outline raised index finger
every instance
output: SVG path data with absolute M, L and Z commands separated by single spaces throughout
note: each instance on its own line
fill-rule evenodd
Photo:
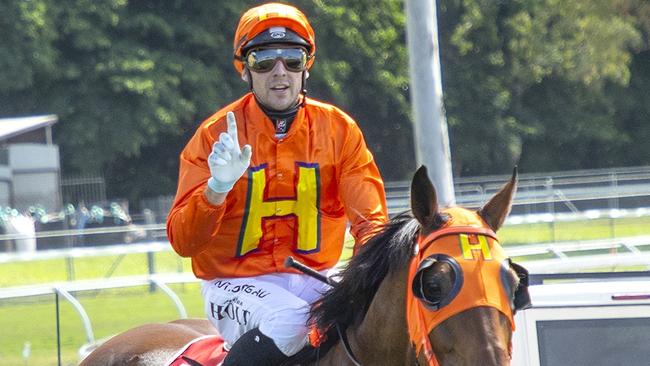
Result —
M 238 140 L 238 133 L 236 121 L 235 116 L 233 112 L 227 112 L 227 132 L 233 140 L 236 149 L 240 151 L 240 148 Z

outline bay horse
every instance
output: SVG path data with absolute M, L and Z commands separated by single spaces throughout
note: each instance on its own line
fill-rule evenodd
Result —
M 285 365 L 379 365 L 502 366 L 510 364 L 513 312 L 527 304 L 527 283 L 524 269 L 497 255 L 502 251 L 494 234 L 503 224 L 510 210 L 516 186 L 516 168 L 510 180 L 478 212 L 460 208 L 439 209 L 434 188 L 423 166 L 415 173 L 411 185 L 411 214 L 404 213 L 392 218 L 379 233 L 365 244 L 338 275 L 336 284 L 311 307 L 310 320 L 321 333 L 319 345 L 307 347 L 289 359 Z M 101 345 L 83 360 L 79 366 L 112 365 L 161 365 L 192 339 L 217 332 L 207 320 L 187 319 L 163 324 L 146 324 L 116 335 Z M 499 262 L 500 270 L 487 273 L 481 268 L 460 266 L 464 254 L 480 265 Z M 442 251 L 445 238 L 461 251 L 461 255 Z M 464 303 L 454 305 L 460 298 Z

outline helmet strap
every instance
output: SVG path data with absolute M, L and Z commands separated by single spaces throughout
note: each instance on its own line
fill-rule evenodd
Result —
M 303 95 L 302 101 L 299 106 L 302 107 L 304 106 L 306 102 L 307 90 L 307 70 L 302 71 L 301 84 L 301 92 Z M 255 97 L 258 101 L 259 103 L 259 99 L 255 93 L 254 89 L 253 88 L 253 79 L 251 73 L 251 71 L 247 68 L 249 67 L 244 67 L 246 74 L 247 72 L 249 90 Z
M 248 80 L 249 90 L 254 93 L 253 88 L 253 79 L 250 70 L 249 71 L 248 67 L 244 67 L 248 77 Z
M 301 87 L 301 91 L 303 95 L 302 102 L 301 106 L 304 106 L 306 102 L 307 90 L 306 84 L 307 82 L 307 70 L 303 70 L 302 75 L 302 79 L 301 77 L 302 82 Z

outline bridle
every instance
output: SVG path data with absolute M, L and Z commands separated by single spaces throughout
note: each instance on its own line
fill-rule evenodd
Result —
M 409 268 L 407 295 L 407 321 L 411 341 L 415 349 L 416 362 L 419 366 L 418 356 L 421 352 L 429 366 L 439 366 L 429 338 L 429 333 L 442 322 L 459 312 L 480 306 L 486 306 L 496 308 L 508 318 L 514 331 L 514 313 L 531 305 L 528 290 L 528 272 L 522 267 L 512 262 L 505 254 L 498 242 L 497 236 L 491 228 L 471 226 L 448 226 L 418 238 L 415 254 Z M 437 262 L 445 262 L 450 265 L 455 275 L 455 283 L 444 299 L 427 299 L 422 286 L 422 276 L 425 269 Z M 519 278 L 517 288 L 512 291 L 510 284 L 506 279 L 506 273 L 513 269 Z M 481 279 L 463 276 L 463 272 L 475 273 L 481 271 Z M 512 348 L 510 343 L 508 353 L 511 358 Z M 477 244 L 469 243 L 473 239 Z
M 358 360 L 354 354 L 347 338 L 347 336 L 345 332 L 341 330 L 338 324 L 335 324 L 336 330 L 347 356 L 352 363 L 356 366 L 362 366 L 362 365 Z
M 519 278 L 518 287 L 513 291 L 508 290 L 507 293 L 514 293 L 514 299 L 508 298 L 506 308 L 500 310 L 507 315 L 514 330 L 514 312 L 530 307 L 530 297 L 528 293 L 528 271 L 505 256 L 500 246 L 496 235 L 493 230 L 485 227 L 465 226 L 450 226 L 435 231 L 424 237 L 419 237 L 414 255 L 410 265 L 409 272 L 406 301 L 407 322 L 412 345 L 415 355 L 415 364 L 419 365 L 418 354 L 421 349 L 429 366 L 439 366 L 428 336 L 432 328 L 425 326 L 428 322 L 426 314 L 431 314 L 431 305 L 427 303 L 422 293 L 415 292 L 413 288 L 415 273 L 433 264 L 432 257 L 441 258 L 436 256 L 440 248 L 435 248 L 436 252 L 432 253 L 433 243 L 445 238 L 463 235 L 482 237 L 491 242 L 496 255 L 503 256 L 500 272 L 502 277 L 505 270 L 513 269 Z M 288 257 L 284 266 L 291 267 L 333 286 L 335 286 L 336 282 L 316 271 Z M 335 326 L 337 334 L 348 358 L 356 366 L 361 366 L 350 345 L 345 332 L 336 323 Z M 416 332 L 411 332 L 411 322 L 419 325 Z M 448 304 L 443 304 L 433 310 L 438 310 Z M 513 348 L 509 346 L 508 352 L 510 356 Z M 425 312 L 426 307 L 429 311 Z
M 435 231 L 424 237 L 420 237 L 416 246 L 416 252 L 412 260 L 409 274 L 407 298 L 417 298 L 417 319 L 409 319 L 407 300 L 407 322 L 416 321 L 421 325 L 427 324 L 424 311 L 432 309 L 432 304 L 422 305 L 423 299 L 421 295 L 414 295 L 413 290 L 414 280 L 411 272 L 413 268 L 421 270 L 432 264 L 431 257 L 435 257 L 444 260 L 431 245 L 444 237 L 449 237 L 455 235 L 474 235 L 489 238 L 498 245 L 498 239 L 493 230 L 484 227 L 462 226 L 452 226 Z M 530 306 L 530 298 L 528 294 L 528 272 L 522 267 L 507 259 L 507 264 L 515 270 L 520 281 L 518 287 L 514 292 L 514 301 L 508 303 L 508 309 L 501 310 L 505 312 L 511 311 L 507 314 L 514 331 L 514 311 Z M 421 349 L 425 357 L 428 366 L 440 366 L 436 357 L 428 335 L 430 331 L 427 327 L 419 326 Z M 353 352 L 346 336 L 336 323 L 336 330 L 347 356 L 355 366 L 362 366 Z M 412 339 L 411 345 L 415 355 L 414 365 L 420 365 L 418 357 L 418 344 Z M 508 357 L 512 357 L 512 348 L 511 343 L 508 348 Z M 435 311 L 448 304 L 444 303 L 435 307 Z M 447 316 L 440 321 L 447 320 Z M 495 258 L 498 253 L 495 249 Z
M 411 266 L 417 265 L 421 271 L 423 261 L 425 260 L 424 256 L 428 251 L 429 247 L 440 238 L 446 235 L 451 235 L 470 232 L 476 234 L 481 234 L 496 238 L 496 234 L 492 230 L 484 228 L 464 227 L 455 227 L 451 227 L 442 229 L 433 232 L 425 237 L 420 237 L 416 248 L 417 252 L 413 258 Z M 429 338 L 429 331 L 425 326 L 419 326 L 422 350 L 429 366 L 439 366 L 439 365 Z M 426 324 L 424 315 L 425 311 L 424 306 L 416 306 L 417 320 L 422 325 Z M 416 362 L 419 366 L 418 351 L 418 346 L 414 341 L 413 345 L 416 355 Z M 411 279 L 409 275 L 409 280 Z
M 290 256 L 285 259 L 284 264 L 286 268 L 294 268 L 320 281 L 333 287 L 336 286 L 336 281 L 313 269 L 295 260 L 293 257 Z M 346 354 L 352 363 L 356 366 L 362 366 L 358 359 L 354 354 L 350 345 L 345 331 L 342 331 L 337 322 L 334 326 L 345 351 Z

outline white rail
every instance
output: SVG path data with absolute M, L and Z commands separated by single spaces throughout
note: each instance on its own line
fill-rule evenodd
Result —
M 639 253 L 650 249 L 650 235 L 633 237 L 601 239 L 597 240 L 531 244 L 516 246 L 506 246 L 505 250 L 511 257 L 525 257 L 537 255 L 552 254 L 569 262 L 579 263 L 571 254 L 605 249 L 614 250 L 622 249 L 631 253 Z M 100 247 L 89 247 L 46 250 L 31 252 L 20 252 L 0 253 L 0 264 L 17 262 L 45 260 L 63 258 L 77 258 L 97 256 L 148 253 L 171 251 L 171 245 L 166 241 L 158 241 L 154 242 L 115 245 Z M 528 219 L 519 221 L 520 223 L 538 220 L 544 221 L 542 217 L 537 219 Z
M 511 247 L 505 247 L 506 253 L 512 257 L 518 257 L 530 273 L 559 273 L 598 269 L 606 269 L 611 270 L 619 267 L 644 266 L 650 270 L 650 236 L 639 236 L 635 237 L 595 240 L 536 244 Z M 545 255 L 554 255 L 554 258 L 534 260 L 527 260 L 526 257 Z M 603 249 L 609 253 L 602 253 Z
M 57 289 L 73 292 L 140 286 L 176 283 L 198 282 L 198 280 L 190 273 L 181 273 L 117 277 L 113 278 L 81 280 L 66 282 L 56 282 L 45 284 L 19 286 L 0 288 L 0 300 L 6 299 L 54 294 Z
M 633 265 L 650 266 L 650 235 L 623 238 L 536 244 L 505 247 L 506 253 L 524 263 L 531 273 L 546 273 L 583 270 L 602 267 L 635 266 Z M 160 284 L 197 281 L 190 272 L 180 274 L 161 274 L 58 282 L 43 284 L 0 288 L 0 300 L 4 299 L 53 294 L 58 289 L 70 292 L 125 287 L 147 285 L 154 285 L 159 287 L 169 295 L 175 303 L 179 302 Z M 168 242 L 154 242 L 142 244 L 129 244 L 105 247 L 64 249 L 23 253 L 0 253 L 0 263 L 11 263 L 19 261 L 40 260 L 60 258 L 159 252 L 172 250 Z M 552 254 L 553 258 L 534 260 L 526 257 Z M 592 253 L 607 249 L 608 253 Z
M 592 251 L 605 249 L 612 250 L 623 249 L 630 252 L 637 253 L 643 251 L 639 248 L 649 247 L 646 249 L 650 250 L 650 235 L 648 236 L 640 236 L 621 238 L 575 241 L 535 244 L 516 246 L 506 246 L 505 250 L 510 257 L 522 257 L 545 254 L 554 254 L 559 257 L 564 257 L 568 258 L 567 253 Z M 617 253 L 610 253 L 613 255 Z
M 637 266 L 646 266 L 650 271 L 650 251 L 643 253 L 625 253 L 613 255 L 608 254 L 592 255 L 569 258 L 564 258 L 541 260 L 522 262 L 529 272 L 538 274 L 547 273 L 553 273 L 572 272 L 597 269 L 604 269 L 611 270 L 622 267 Z
M 171 250 L 171 244 L 167 241 L 156 241 L 156 242 L 124 244 L 96 247 L 87 247 L 43 250 L 31 252 L 20 252 L 0 253 L 0 263 L 9 263 L 25 261 L 46 260 L 64 258 L 76 258 L 96 256 L 130 254 L 158 252 Z
M 153 285 L 161 289 L 172 301 L 179 313 L 179 318 L 187 318 L 187 312 L 182 302 L 178 296 L 167 284 L 174 283 L 186 283 L 199 281 L 194 276 L 188 273 L 180 274 L 164 274 L 148 276 L 134 276 L 97 280 L 88 280 L 41 285 L 13 287 L 9 288 L 0 288 L 0 300 L 5 299 L 44 295 L 55 294 L 58 308 L 58 298 L 60 296 L 67 300 L 74 308 L 81 320 L 86 333 L 87 343 L 81 348 L 86 348 L 95 343 L 95 338 L 90 319 L 83 306 L 71 293 L 81 291 L 143 286 L 149 285 Z

